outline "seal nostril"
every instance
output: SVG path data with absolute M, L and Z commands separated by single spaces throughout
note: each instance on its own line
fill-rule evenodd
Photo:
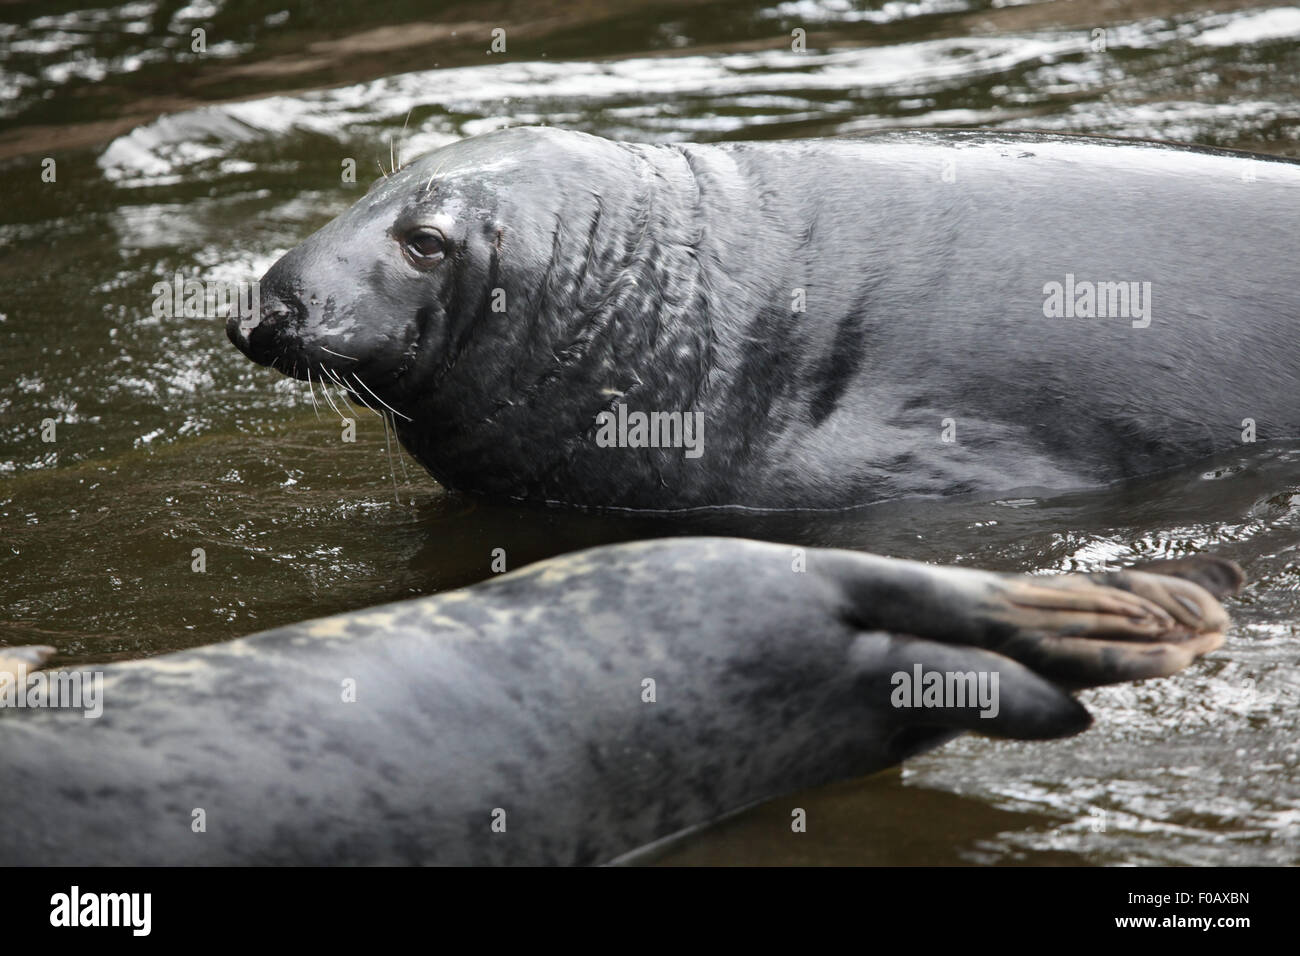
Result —
M 262 365 L 272 365 L 294 350 L 294 334 L 300 326 L 305 310 L 296 296 L 288 295 L 270 288 L 264 279 L 259 289 L 260 309 L 256 315 L 249 317 L 232 317 L 227 323 L 227 336 L 245 355 Z

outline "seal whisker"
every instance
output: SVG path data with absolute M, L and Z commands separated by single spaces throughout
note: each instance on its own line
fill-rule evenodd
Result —
M 398 490 L 393 462 L 392 450 L 390 441 L 387 416 L 381 416 L 383 421 L 384 432 L 387 456 L 390 469 L 390 476 L 393 483 L 395 502 L 400 504 L 400 496 Z
M 398 445 L 396 456 L 399 464 L 403 473 L 403 484 L 410 484 L 409 474 L 406 468 L 401 446 L 396 430 L 396 423 L 394 418 L 391 422 L 393 430 L 394 439 Z
M 398 424 L 388 412 L 378 411 L 373 413 L 383 418 L 383 444 L 389 444 L 389 424 L 393 425 L 393 437 L 395 441 L 398 434 Z M 402 459 L 402 442 L 398 441 L 398 463 L 402 468 L 402 484 L 406 485 L 411 484 L 411 478 L 406 471 L 406 459 Z M 393 471 L 393 449 L 389 448 L 389 472 Z M 392 480 L 399 480 L 395 472 Z
M 339 387 L 341 399 L 345 402 L 348 400 L 348 395 L 351 390 L 344 381 L 341 380 L 337 372 L 330 368 L 322 366 L 333 381 Z
M 331 379 L 339 388 L 344 395 L 351 391 L 346 382 L 340 378 L 339 374 L 334 369 L 326 367 L 326 370 Z
M 354 392 L 364 405 L 374 414 L 380 417 L 384 433 L 387 457 L 394 488 L 395 502 L 400 504 L 400 498 L 393 465 L 393 457 L 388 428 L 389 423 L 387 414 L 374 409 L 360 392 Z
M 353 373 L 353 378 L 360 384 L 387 409 L 394 414 L 399 416 L 408 421 L 414 421 L 411 417 L 397 411 L 370 389 L 368 385 L 361 380 L 358 374 Z
M 385 439 L 387 456 L 395 492 L 395 499 L 399 504 L 401 499 L 397 497 L 397 486 L 393 461 L 393 454 L 389 434 L 389 417 L 388 413 L 375 409 L 360 392 L 353 392 L 370 411 L 381 418 Z M 401 463 L 404 476 L 404 483 L 410 482 L 399 450 L 398 459 Z M 354 373 L 352 377 L 369 391 L 368 386 Z M 396 430 L 394 422 L 393 427 L 394 434 Z
M 380 415 L 382 419 L 385 432 L 386 447 L 389 441 L 388 430 L 391 423 L 394 439 L 397 439 L 395 419 L 391 418 L 393 413 L 389 412 L 381 411 L 376 411 L 376 414 Z M 398 441 L 397 461 L 400 465 L 403 472 L 403 484 L 409 484 L 409 477 L 402 454 L 401 455 L 400 441 Z M 389 453 L 390 473 L 393 469 L 392 462 L 392 451 L 389 447 Z M 361 385 L 365 385 L 354 372 L 354 377 Z M 363 398 L 364 402 L 364 396 L 358 396 Z M 395 472 L 394 474 L 394 482 L 395 480 Z
M 317 346 L 322 350 L 332 355 L 353 361 L 360 361 L 354 357 L 345 355 L 334 351 L 323 346 Z
M 434 180 L 443 167 L 444 163 L 439 163 L 439 164 L 431 175 L 427 183 L 426 182 L 425 192 L 428 192 L 432 186 Z
M 346 417 L 339 408 L 337 403 L 333 398 L 327 386 L 323 382 L 322 393 L 326 399 L 327 403 L 335 412 L 339 416 L 341 421 L 346 421 Z
M 383 413 L 376 409 L 366 400 L 365 396 L 353 390 L 350 392 L 355 395 L 367 409 L 371 411 L 375 415 L 379 416 Z
M 308 383 L 314 412 L 318 421 L 321 420 L 316 396 L 314 391 L 314 387 L 312 381 L 310 364 L 308 364 L 306 370 Z
M 330 394 L 328 387 L 323 383 L 322 390 L 327 402 L 330 406 L 339 416 L 342 421 L 346 421 L 346 418 L 340 410 Z M 323 373 L 328 371 L 325 366 L 321 365 L 318 370 Z
M 402 153 L 404 145 L 404 140 L 411 114 L 413 111 L 413 107 L 408 109 L 401 132 L 399 135 L 399 139 L 397 153 L 398 168 L 404 168 L 402 161 Z

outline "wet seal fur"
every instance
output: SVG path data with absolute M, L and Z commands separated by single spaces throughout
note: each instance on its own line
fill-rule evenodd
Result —
M 836 508 L 899 496 L 1094 486 L 1167 468 L 1240 446 L 1248 418 L 1257 440 L 1300 437 L 1300 231 L 1300 162 L 1257 154 L 1087 137 L 999 132 L 927 132 L 794 142 L 636 145 L 548 128 L 512 128 L 451 144 L 380 180 L 351 209 L 284 256 L 261 280 L 261 316 L 227 326 L 232 341 L 252 359 L 300 378 L 338 382 L 385 415 L 391 407 L 403 445 L 442 483 L 461 491 L 591 506 L 661 509 L 738 505 L 766 508 Z M 600 415 L 623 404 L 629 413 L 699 414 L 706 435 L 698 458 L 679 447 L 605 447 L 596 440 Z M 1077 317 L 1075 294 L 1106 282 L 1149 288 L 1146 320 Z M 1071 298 L 1053 318 L 1048 289 Z
M 1220 644 L 1228 618 L 1214 598 L 1240 586 L 1241 574 L 1231 563 L 1203 556 L 1142 572 L 1028 577 L 932 566 L 845 551 L 809 549 L 801 556 L 789 547 L 727 538 L 688 538 L 600 548 L 546 561 L 467 589 L 289 626 L 224 644 L 103 668 L 103 717 L 86 720 L 77 710 L 0 710 L 0 864 L 578 864 L 602 862 L 770 797 L 882 769 L 970 729 L 1013 739 L 1053 738 L 1083 731 L 1091 719 L 1071 689 L 1169 675 Z M 997 673 L 998 713 L 985 719 L 977 707 L 899 708 L 891 703 L 895 674 L 928 671 Z M 40 650 L 0 651 L 9 668 L 35 666 Z M 196 809 L 204 810 L 206 832 L 191 830 Z

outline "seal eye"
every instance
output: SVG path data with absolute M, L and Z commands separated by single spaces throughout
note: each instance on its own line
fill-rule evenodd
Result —
M 426 229 L 418 229 L 407 235 L 403 243 L 407 254 L 416 265 L 428 265 L 436 262 L 442 258 L 444 254 L 445 242 L 443 236 L 438 232 Z

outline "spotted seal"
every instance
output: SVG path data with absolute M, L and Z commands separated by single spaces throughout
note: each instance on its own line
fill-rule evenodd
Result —
M 1070 692 L 1076 688 L 1169 675 L 1219 644 L 1228 619 L 1215 598 L 1241 583 L 1235 565 L 1205 557 L 1143 571 L 1028 577 L 726 538 L 682 538 L 605 547 L 552 559 L 462 590 L 288 626 L 223 644 L 102 668 L 99 718 L 71 708 L 0 708 L 0 864 L 559 864 L 600 863 L 767 798 L 887 767 L 969 730 L 1024 740 L 1060 737 L 1085 729 L 1091 717 Z M 37 650 L 0 652 L 6 668 L 36 665 Z M 49 671 L 51 687 L 73 677 Z

